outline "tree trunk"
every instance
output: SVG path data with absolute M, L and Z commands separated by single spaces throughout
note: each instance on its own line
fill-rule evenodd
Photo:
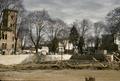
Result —
M 15 42 L 14 53 L 16 56 L 17 46 L 17 38 L 15 36 Z
M 37 56 L 38 54 L 38 47 L 35 47 L 36 53 Z
M 82 37 L 80 37 L 79 44 L 78 45 L 79 53 L 82 54 L 83 54 L 84 41 L 84 38 Z
M 99 46 L 99 38 L 96 38 L 95 45 L 95 50 L 98 50 Z
M 38 51 L 38 46 L 35 46 L 36 54 L 35 52 L 36 58 L 36 63 L 39 63 L 40 59 L 40 57 Z

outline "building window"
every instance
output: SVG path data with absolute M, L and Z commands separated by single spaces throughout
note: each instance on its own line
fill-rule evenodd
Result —
M 11 17 L 12 21 L 14 18 L 14 16 L 12 14 Z
M 6 49 L 7 47 L 7 43 L 2 43 L 2 49 Z
M 2 37 L 4 40 L 4 33 Z
M 12 48 L 14 48 L 14 44 L 12 44 Z
M 13 26 L 13 24 L 10 24 L 11 29 Z
M 7 43 L 5 43 L 5 50 L 7 47 Z
M 5 39 L 7 39 L 7 34 L 4 34 L 4 32 L 2 32 L 2 37 L 0 38 Z
M 7 41 L 7 34 L 5 34 L 5 38 Z
M 4 49 L 4 43 L 2 43 L 2 49 Z
M 2 32 L 2 39 L 4 39 L 4 32 Z
M 2 55 L 5 55 L 5 51 L 2 51 Z

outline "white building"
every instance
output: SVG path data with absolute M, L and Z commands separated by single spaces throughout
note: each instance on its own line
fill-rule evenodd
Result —
M 114 43 L 118 45 L 118 50 L 120 50 L 120 33 L 116 33 L 114 36 Z
M 73 44 L 68 41 L 70 40 L 64 40 L 61 42 L 59 42 L 58 47 L 58 51 L 60 52 L 64 52 L 66 50 L 73 50 Z

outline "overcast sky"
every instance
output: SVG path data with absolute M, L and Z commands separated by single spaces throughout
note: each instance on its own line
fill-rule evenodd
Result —
M 105 17 L 108 12 L 113 9 L 120 6 L 120 0 L 24 0 L 24 4 L 26 9 L 31 11 L 36 10 L 40 10 L 44 9 L 48 11 L 51 17 L 63 19 L 62 20 L 65 22 L 69 24 L 76 20 L 80 20 L 84 18 L 89 19 L 94 22 L 102 20 L 104 20 Z

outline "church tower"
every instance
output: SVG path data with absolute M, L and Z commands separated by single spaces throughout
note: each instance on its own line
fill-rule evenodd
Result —
M 16 32 L 17 18 L 17 11 L 8 9 L 4 9 L 1 14 L 2 16 L 2 18 L 0 30 L 0 48 L 2 51 L 3 56 L 5 54 L 12 54 L 12 53 L 14 50 L 15 38 Z
M 16 28 L 17 18 L 17 11 L 8 9 L 5 9 L 2 11 L 3 15 L 2 21 L 3 19 L 2 24 L 2 29 L 9 30 L 11 30 L 15 32 Z

